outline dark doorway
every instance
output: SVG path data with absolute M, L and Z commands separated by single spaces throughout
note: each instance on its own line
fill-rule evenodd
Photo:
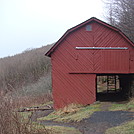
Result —
M 125 90 L 121 87 L 121 83 L 122 83 L 120 79 L 120 76 L 116 74 L 111 74 L 107 75 L 97 75 L 97 81 L 96 79 L 97 83 L 96 88 L 97 89 L 96 93 L 97 91 L 96 99 L 97 97 L 97 101 L 109 101 L 114 102 L 123 101 L 127 99 L 125 96 L 126 93 L 124 93 L 128 91 L 126 90 Z

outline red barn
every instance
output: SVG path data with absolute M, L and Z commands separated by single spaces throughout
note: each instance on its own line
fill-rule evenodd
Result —
M 45 55 L 51 57 L 52 67 L 52 86 L 53 90 L 54 108 L 60 108 L 72 103 L 77 103 L 86 105 L 91 104 L 96 101 L 96 80 L 97 76 L 102 75 L 118 75 L 124 77 L 124 81 L 134 75 L 134 44 L 118 29 L 96 18 L 92 18 L 68 30 Z

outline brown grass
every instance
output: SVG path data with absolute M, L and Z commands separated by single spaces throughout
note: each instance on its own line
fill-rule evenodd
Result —
M 40 120 L 51 120 L 61 122 L 78 122 L 86 118 L 89 118 L 94 112 L 99 111 L 100 111 L 100 104 L 94 104 L 86 106 L 81 105 L 77 104 L 71 104 L 63 108 L 58 110 L 51 113 L 47 116 L 39 118 L 37 119 Z
M 17 97 L 12 99 L 14 107 L 14 108 L 27 107 L 38 105 L 44 104 L 48 102 L 52 101 L 52 98 L 51 94 L 43 94 L 39 96 L 31 96 Z
M 44 55 L 47 50 L 52 46 L 50 45 L 44 47 L 36 49 L 28 50 L 20 54 L 14 56 L 2 58 L 0 60 L 0 113 L 0 134 L 46 134 L 51 133 L 43 127 L 45 126 L 39 127 L 41 126 L 36 124 L 36 125 L 32 123 L 30 117 L 26 120 L 23 119 L 18 112 L 17 108 L 30 106 L 45 103 L 51 100 L 53 100 L 49 91 L 51 90 L 51 68 L 50 59 Z
M 26 85 L 30 83 L 35 83 L 41 77 L 46 75 L 51 69 L 50 58 L 49 58 L 44 55 L 46 52 L 51 46 L 52 45 L 48 45 L 41 48 L 36 49 L 28 50 L 20 54 L 14 56 L 2 58 L 0 60 L 0 91 L 4 90 L 3 91 L 2 94 L 8 92 L 8 91 L 12 91 L 16 89 L 21 88 Z
M 33 124 L 31 121 L 31 116 L 26 120 L 20 116 L 21 115 L 17 113 L 19 112 L 15 112 L 13 102 L 11 97 L 9 96 L 0 96 L 0 103 L 1 101 L 0 106 L 0 134 L 50 134 L 51 132 L 52 131 L 48 130 L 44 127 L 43 126 L 41 127 L 37 124 Z
M 70 105 L 63 107 L 65 108 L 60 109 L 57 111 L 56 112 L 57 115 L 67 114 L 72 113 L 77 113 L 75 112 L 80 111 L 78 110 L 84 106 L 80 104 L 71 103 L 73 104 L 68 104 Z

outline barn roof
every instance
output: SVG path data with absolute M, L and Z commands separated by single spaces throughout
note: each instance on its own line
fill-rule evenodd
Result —
M 122 31 L 115 27 L 109 24 L 94 17 L 91 18 L 79 24 L 74 27 L 71 28 L 67 30 L 63 36 L 55 43 L 52 47 L 45 55 L 51 57 L 51 54 L 55 51 L 58 46 L 64 39 L 68 34 L 72 32 L 85 25 L 94 21 L 95 22 L 99 23 L 115 31 L 116 31 L 121 35 L 133 46 L 134 46 L 134 44 Z

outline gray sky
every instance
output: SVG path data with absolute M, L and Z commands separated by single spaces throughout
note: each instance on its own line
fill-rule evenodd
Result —
M 10 56 L 21 52 L 29 48 L 35 48 L 39 47 L 56 42 L 66 31 L 68 29 L 92 17 L 96 17 L 104 20 L 103 17 L 103 3 L 99 0 L 0 0 L 0 57 Z

